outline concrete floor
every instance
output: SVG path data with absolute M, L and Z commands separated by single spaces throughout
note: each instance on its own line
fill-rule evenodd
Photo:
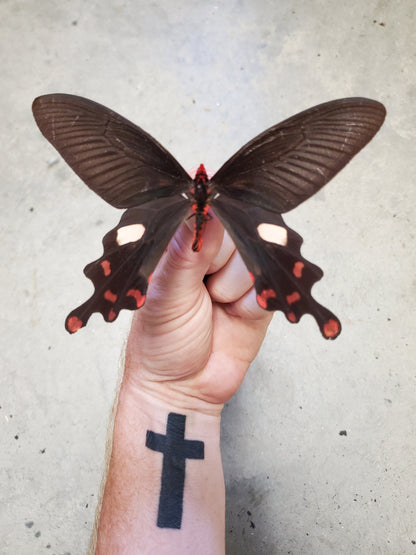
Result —
M 95 316 L 86 330 L 69 337 L 62 325 L 67 312 L 90 294 L 90 283 L 82 275 L 83 266 L 101 254 L 101 236 L 118 221 L 119 214 L 86 189 L 39 133 L 29 111 L 33 97 L 50 92 L 69 92 L 92 98 L 119 111 L 151 133 L 188 169 L 202 162 L 214 170 L 253 135 L 300 110 L 328 100 L 348 96 L 365 96 L 383 101 L 388 109 L 387 121 L 372 143 L 326 188 L 287 217 L 287 222 L 306 238 L 302 253 L 323 268 L 326 276 L 314 287 L 315 296 L 342 318 L 343 332 L 335 342 L 324 342 L 310 317 L 293 327 L 278 312 L 263 347 L 239 393 L 225 407 L 223 421 L 223 453 L 227 487 L 227 554 L 416 554 L 416 417 L 414 237 L 415 204 L 416 54 L 414 1 L 318 1 L 232 0 L 228 2 L 176 1 L 101 1 L 3 0 L 0 4 L 0 61 L 2 255 L 1 286 L 3 293 L 0 388 L 0 554 L 80 554 L 87 550 L 102 469 L 107 421 L 114 394 L 119 357 L 131 316 L 125 313 L 111 326 Z

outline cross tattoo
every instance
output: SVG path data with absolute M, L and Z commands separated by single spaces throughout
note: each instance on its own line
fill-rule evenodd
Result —
M 154 451 L 163 452 L 163 461 L 157 525 L 158 527 L 180 529 L 182 520 L 185 473 L 185 459 L 204 459 L 204 441 L 184 440 L 186 416 L 174 413 L 169 413 L 167 422 L 166 435 L 156 433 L 148 430 L 146 434 L 146 446 Z

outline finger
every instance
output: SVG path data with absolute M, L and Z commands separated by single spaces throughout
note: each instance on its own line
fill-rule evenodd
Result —
M 228 261 L 236 250 L 235 246 L 227 231 L 224 229 L 223 235 L 223 239 L 219 250 L 214 258 L 211 262 L 207 270 L 206 274 L 208 275 L 212 274 L 216 272 L 224 266 Z M 191 224 L 191 218 L 186 220 L 187 227 L 193 232 L 192 222 Z M 218 219 L 216 215 L 210 210 L 208 214 L 209 214 L 210 219 Z
M 273 316 L 274 312 L 265 310 L 266 309 L 261 308 L 257 302 L 255 288 L 251 287 L 252 288 L 237 300 L 224 306 L 225 310 L 229 315 L 245 319 L 254 320 L 259 320 L 264 321 L 267 326 Z
M 220 248 L 217 254 L 211 263 L 207 271 L 207 274 L 213 274 L 220 270 L 230 259 L 236 250 L 235 246 L 227 231 L 224 231 L 223 240 Z
M 148 297 L 162 305 L 176 307 L 178 303 L 187 301 L 186 305 L 195 303 L 198 295 L 203 286 L 203 279 L 211 262 L 215 257 L 221 246 L 223 234 L 223 228 L 217 219 L 212 219 L 207 222 L 204 230 L 202 246 L 200 252 L 194 252 L 191 247 L 193 235 L 186 223 L 181 224 L 171 241 L 166 252 L 154 273 L 149 290 Z
M 239 253 L 235 250 L 224 266 L 214 274 L 208 277 L 206 281 L 206 286 L 214 302 L 231 303 L 239 299 L 252 288 L 252 281 L 249 273 Z

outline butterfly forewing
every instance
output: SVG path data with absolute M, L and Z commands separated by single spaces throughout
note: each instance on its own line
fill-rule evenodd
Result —
M 157 198 L 168 197 L 189 189 L 193 181 L 170 153 L 142 129 L 111 110 L 95 102 L 81 97 L 65 94 L 52 94 L 36 98 L 32 107 L 35 119 L 42 133 L 60 153 L 69 165 L 88 186 L 110 204 L 118 208 L 129 208 Z
M 242 147 L 236 154 L 221 167 L 211 180 L 212 191 L 228 197 L 242 199 L 252 204 L 280 213 L 287 212 L 314 194 L 350 161 L 352 157 L 368 143 L 383 123 L 385 116 L 385 107 L 377 101 L 360 98 L 348 98 L 325 103 L 300 113 L 267 130 Z

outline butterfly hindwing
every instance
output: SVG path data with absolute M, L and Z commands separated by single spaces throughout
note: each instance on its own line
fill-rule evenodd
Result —
M 341 331 L 341 325 L 337 317 L 327 309 L 315 301 L 311 294 L 311 287 L 324 275 L 321 269 L 304 258 L 300 252 L 302 237 L 287 226 L 279 214 L 234 199 L 212 200 L 212 207 L 231 236 L 252 277 L 257 295 L 257 302 L 265 310 L 282 311 L 290 322 L 295 323 L 306 313 L 311 314 L 317 322 L 323 336 L 327 339 L 335 339 Z M 245 217 L 240 217 L 243 212 Z
M 78 96 L 57 93 L 38 97 L 33 103 L 32 108 L 35 119 L 42 133 L 59 152 L 68 164 L 89 187 L 106 201 L 117 208 L 128 208 L 142 204 L 156 198 L 168 197 L 176 193 L 189 190 L 193 181 L 172 155 L 145 131 L 111 110 L 95 102 Z
M 138 207 L 131 208 L 125 211 L 118 225 L 104 236 L 103 241 L 104 253 L 99 259 L 87 265 L 84 270 L 85 275 L 92 281 L 95 289 L 91 298 L 70 313 L 65 321 L 66 328 L 71 334 L 86 325 L 89 318 L 95 311 L 101 313 L 106 321 L 115 321 L 121 309 L 135 310 L 144 304 L 149 281 L 152 273 L 180 222 L 184 219 L 189 208 L 189 201 L 180 196 L 171 199 L 157 199 Z

